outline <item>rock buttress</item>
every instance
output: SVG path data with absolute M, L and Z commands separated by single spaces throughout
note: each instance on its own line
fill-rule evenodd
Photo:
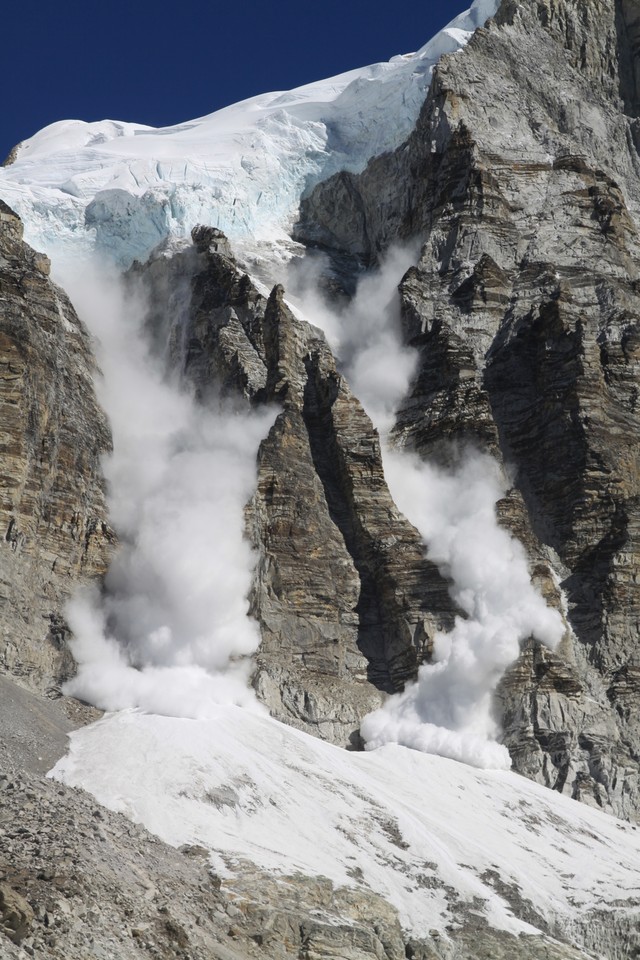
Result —
M 108 525 L 100 458 L 111 446 L 110 430 L 95 397 L 93 380 L 96 370 L 89 335 L 77 318 L 67 296 L 49 280 L 49 261 L 22 242 L 22 224 L 7 206 L 0 202 L 0 405 L 1 409 L 0 462 L 2 473 L 0 488 L 0 603 L 2 607 L 2 631 L 0 635 L 0 664 L 4 670 L 41 689 L 55 687 L 73 672 L 73 661 L 67 646 L 69 632 L 64 619 L 64 605 L 80 581 L 99 578 L 106 572 L 114 540 Z
M 247 508 L 247 531 L 258 557 L 250 610 L 261 626 L 262 640 L 256 659 L 255 689 L 276 717 L 341 744 L 356 744 L 361 717 L 380 704 L 382 694 L 402 689 L 428 654 L 435 631 L 451 624 L 454 614 L 446 583 L 425 557 L 420 535 L 395 508 L 384 479 L 379 439 L 367 415 L 338 371 L 322 332 L 295 318 L 285 303 L 283 289 L 276 286 L 268 300 L 261 296 L 215 237 L 209 245 L 201 228 L 194 234 L 194 246 L 172 256 L 156 255 L 144 268 L 137 268 L 150 297 L 149 325 L 170 343 L 171 363 L 178 366 L 205 402 L 216 402 L 221 393 L 228 401 L 276 405 L 281 409 L 258 454 L 257 492 Z

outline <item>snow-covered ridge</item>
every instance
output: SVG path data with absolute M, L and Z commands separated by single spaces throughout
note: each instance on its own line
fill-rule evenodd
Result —
M 338 170 L 360 171 L 372 157 L 401 143 L 413 127 L 439 58 L 464 46 L 474 30 L 496 11 L 499 0 L 475 0 L 470 10 L 458 16 L 420 50 L 289 91 L 265 94 L 180 125 L 161 129 L 109 120 L 91 123 L 75 120 L 54 123 L 20 145 L 15 163 L 0 170 L 0 195 L 24 219 L 26 241 L 52 255 L 68 245 L 106 249 L 122 265 L 143 257 L 167 235 L 185 236 L 198 221 L 218 226 L 233 239 L 284 240 L 303 192 Z

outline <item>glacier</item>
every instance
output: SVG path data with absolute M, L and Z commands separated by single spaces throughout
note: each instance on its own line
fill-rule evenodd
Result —
M 361 171 L 372 157 L 398 146 L 411 131 L 423 103 L 434 66 L 442 56 L 462 49 L 476 28 L 496 12 L 499 0 L 475 0 L 474 4 L 417 51 L 286 92 L 267 93 L 191 121 L 162 129 L 109 120 L 89 123 L 73 119 L 52 124 L 18 146 L 13 162 L 0 170 L 0 196 L 23 218 L 26 241 L 54 259 L 58 253 L 100 251 L 125 268 L 135 259 L 144 260 L 155 246 L 167 237 L 186 237 L 198 222 L 221 228 L 233 242 L 266 242 L 286 250 L 301 195 L 338 170 Z

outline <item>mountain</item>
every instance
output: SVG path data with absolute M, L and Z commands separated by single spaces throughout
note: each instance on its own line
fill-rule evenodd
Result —
M 50 262 L 24 243 L 22 223 L 6 204 L 0 202 L 0 281 L 2 292 L 2 465 L 2 511 L 3 549 L 1 555 L 3 611 L 2 663 L 9 672 L 44 690 L 73 674 L 74 666 L 66 641 L 68 634 L 62 610 L 78 580 L 104 577 L 112 552 L 113 533 L 108 525 L 104 478 L 99 460 L 111 449 L 111 436 L 106 417 L 97 401 L 93 383 L 96 366 L 89 334 L 78 319 L 67 296 L 50 281 Z
M 93 123 L 62 121 L 49 126 L 12 150 L 2 177 L 3 197 L 27 224 L 27 239 L 40 249 L 60 252 L 61 245 L 94 245 L 113 254 L 121 264 L 146 257 L 159 242 L 169 236 L 186 236 L 201 221 L 221 229 L 234 241 L 273 240 L 287 246 L 290 222 L 295 216 L 301 193 L 337 170 L 360 171 L 373 156 L 399 145 L 412 129 L 429 85 L 433 68 L 441 56 L 461 48 L 476 27 L 495 11 L 495 0 L 476 0 L 471 10 L 462 14 L 417 52 L 289 91 L 263 95 L 178 126 L 162 129 L 112 121 Z
M 0 261 L 4 498 L 2 680 L 3 810 L 0 894 L 0 946 L 10 958 L 28 955 L 341 958 L 628 957 L 638 952 L 638 597 L 636 354 L 639 199 L 637 5 L 626 0 L 479 1 L 417 53 L 290 92 L 266 95 L 166 131 L 113 122 L 55 124 L 17 147 L 0 173 Z

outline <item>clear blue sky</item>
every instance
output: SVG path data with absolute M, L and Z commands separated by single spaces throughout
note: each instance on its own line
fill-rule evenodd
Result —
M 255 94 L 293 87 L 418 48 L 453 17 L 470 5 L 471 0 L 385 0 L 311 0 L 172 0 L 58 0 L 9 0 L 3 15 L 2 71 L 4 88 L 0 134 L 0 163 L 13 145 L 55 120 L 73 118 L 92 120 L 110 118 L 163 126 L 194 118 Z

